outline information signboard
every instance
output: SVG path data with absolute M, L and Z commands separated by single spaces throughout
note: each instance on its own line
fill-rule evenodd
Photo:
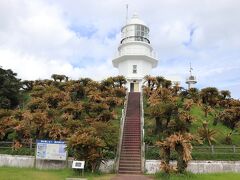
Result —
M 65 149 L 66 147 L 66 145 L 64 141 L 60 141 L 44 140 L 37 140 L 36 142 L 37 146 L 36 151 L 36 159 L 53 160 L 66 160 L 67 158 L 67 153 Z
M 85 161 L 73 161 L 72 166 L 72 168 L 77 169 L 84 169 Z

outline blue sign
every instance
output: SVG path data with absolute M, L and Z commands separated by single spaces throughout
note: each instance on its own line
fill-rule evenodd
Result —
M 55 160 L 66 160 L 67 158 L 66 145 L 64 141 L 60 141 L 46 140 L 37 140 L 36 143 L 37 143 L 36 158 L 37 159 Z

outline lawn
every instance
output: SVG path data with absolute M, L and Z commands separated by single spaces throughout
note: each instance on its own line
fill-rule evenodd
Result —
M 22 168 L 4 167 L 0 167 L 0 179 L 3 180 L 65 180 L 65 178 L 77 178 L 75 177 L 82 178 L 86 178 L 89 180 L 95 179 L 98 180 L 108 180 L 115 176 L 114 174 L 107 174 L 95 173 L 93 174 L 89 173 L 85 173 L 85 175 L 84 176 L 80 176 L 79 173 L 77 173 L 70 169 L 56 170 L 41 170 L 30 168 Z
M 89 173 L 85 173 L 85 175 L 81 176 L 77 173 L 70 169 L 56 170 L 41 170 L 30 168 L 22 168 L 4 167 L 0 167 L 0 179 L 3 180 L 64 180 L 67 178 L 86 178 L 89 180 L 109 180 L 116 176 L 115 174 Z M 187 179 L 192 180 L 190 179 L 197 180 L 210 180 L 208 179 L 215 180 L 226 180 L 224 179 L 239 180 L 240 178 L 240 173 L 222 173 L 200 174 L 195 174 L 189 173 L 182 175 L 175 175 L 167 176 L 161 173 L 157 173 L 156 175 L 155 173 L 155 179 L 160 179 L 179 180 L 177 179 L 183 180 Z M 152 178 L 152 174 L 148 176 Z
M 155 179 L 172 180 L 186 180 L 184 179 L 191 180 L 227 180 L 225 179 L 234 180 L 239 180 L 240 178 L 240 173 L 218 173 L 200 174 L 192 174 L 192 173 L 181 175 L 175 175 L 167 176 L 161 173 L 159 173 L 155 175 Z

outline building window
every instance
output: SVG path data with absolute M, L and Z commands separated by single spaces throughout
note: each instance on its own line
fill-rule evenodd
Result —
M 137 72 L 137 65 L 133 65 L 133 73 L 136 74 Z

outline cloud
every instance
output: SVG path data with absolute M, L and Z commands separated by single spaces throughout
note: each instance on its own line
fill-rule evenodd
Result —
M 156 0 L 144 0 L 140 3 L 136 0 L 107 0 L 100 3 L 93 0 L 84 1 L 74 0 L 40 0 L 30 1 L 24 0 L 20 1 L 14 0 L 8 1 L 0 1 L 0 65 L 6 68 L 10 68 L 14 70 L 19 74 L 20 78 L 27 79 L 40 79 L 48 78 L 54 73 L 62 73 L 76 79 L 83 76 L 88 76 L 98 80 L 104 77 L 117 74 L 117 70 L 112 67 L 111 60 L 115 53 L 121 37 L 120 30 L 125 23 L 126 11 L 125 7 L 128 3 L 130 17 L 136 10 L 142 19 L 150 26 L 150 41 L 159 59 L 159 66 L 151 72 L 155 75 L 176 76 L 182 80 L 182 85 L 185 85 L 184 80 L 188 76 L 189 62 L 191 62 L 194 69 L 193 73 L 197 76 L 198 82 L 196 86 L 200 88 L 208 86 L 215 86 L 221 89 L 231 89 L 235 98 L 240 98 L 240 93 L 235 90 L 239 87 L 240 53 L 240 25 L 239 21 L 240 11 L 240 2 L 235 0 L 220 0 L 204 1 L 198 0 L 194 1 L 190 0 L 164 0 L 160 1 Z

